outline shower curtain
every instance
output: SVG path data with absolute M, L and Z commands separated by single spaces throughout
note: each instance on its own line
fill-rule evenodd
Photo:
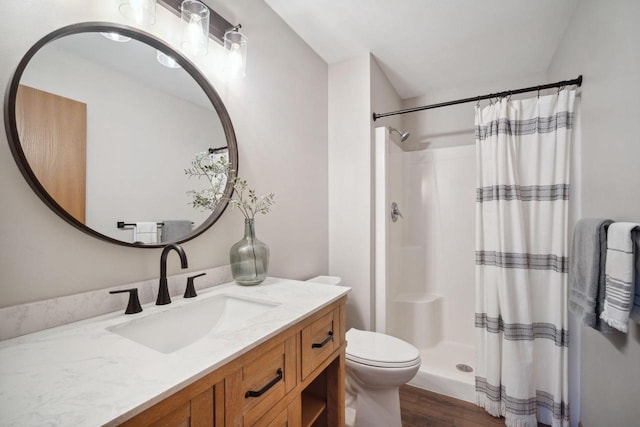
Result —
M 537 421 L 554 426 L 569 426 L 568 387 L 568 317 L 567 313 L 569 166 L 575 92 L 563 90 L 554 95 L 518 101 L 505 99 L 483 108 L 476 107 L 476 133 L 477 188 L 476 207 L 476 309 L 475 320 L 477 348 L 476 392 L 477 404 L 494 416 L 505 416 L 507 426 L 537 426 Z

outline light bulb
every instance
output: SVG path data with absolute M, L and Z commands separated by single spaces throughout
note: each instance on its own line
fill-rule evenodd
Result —
M 191 56 L 197 56 L 204 55 L 208 52 L 209 11 L 208 7 L 201 2 L 190 0 L 185 0 L 182 4 L 182 41 L 181 46 L 184 51 Z
M 230 77 L 239 77 L 241 72 L 243 68 L 243 61 L 242 54 L 240 50 L 240 44 L 236 43 L 232 43 L 230 52 L 229 53 L 228 64 L 228 68 Z
M 243 34 L 239 32 L 237 27 L 226 32 L 224 36 L 224 46 L 227 52 L 226 61 L 224 61 L 223 69 L 228 79 L 240 79 L 245 77 L 246 71 L 247 38 Z
M 143 23 L 144 17 L 144 0 L 130 0 L 130 5 L 132 9 L 132 16 L 135 22 L 139 24 Z
M 155 18 L 156 0 L 125 0 L 120 6 L 120 12 L 126 17 L 139 25 L 153 25 L 155 22 Z
M 199 52 L 200 48 L 203 43 L 203 37 L 204 37 L 201 25 L 201 20 L 200 16 L 196 14 L 192 14 L 189 22 L 187 25 L 186 36 L 188 41 L 187 48 L 190 53 L 195 55 Z

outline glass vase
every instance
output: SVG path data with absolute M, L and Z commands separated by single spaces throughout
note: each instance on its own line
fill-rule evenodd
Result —
M 255 233 L 254 218 L 245 220 L 245 228 L 244 237 L 230 248 L 230 261 L 232 274 L 235 281 L 241 285 L 256 285 L 264 281 L 267 275 L 270 251 L 267 245 L 256 238 Z

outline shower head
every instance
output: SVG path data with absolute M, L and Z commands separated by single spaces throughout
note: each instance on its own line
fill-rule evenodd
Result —
M 397 132 L 400 137 L 400 141 L 403 142 L 407 140 L 409 138 L 410 134 L 409 132 L 404 132 L 404 133 L 395 128 L 391 127 L 389 127 L 389 131 L 392 132 Z

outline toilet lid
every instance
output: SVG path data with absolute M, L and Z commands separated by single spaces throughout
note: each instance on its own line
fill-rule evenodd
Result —
M 346 352 L 346 358 L 355 362 L 373 366 L 386 367 L 409 367 L 420 363 L 419 349 L 404 341 L 394 337 L 380 333 L 360 330 L 353 328 L 346 332 L 347 345 Z

